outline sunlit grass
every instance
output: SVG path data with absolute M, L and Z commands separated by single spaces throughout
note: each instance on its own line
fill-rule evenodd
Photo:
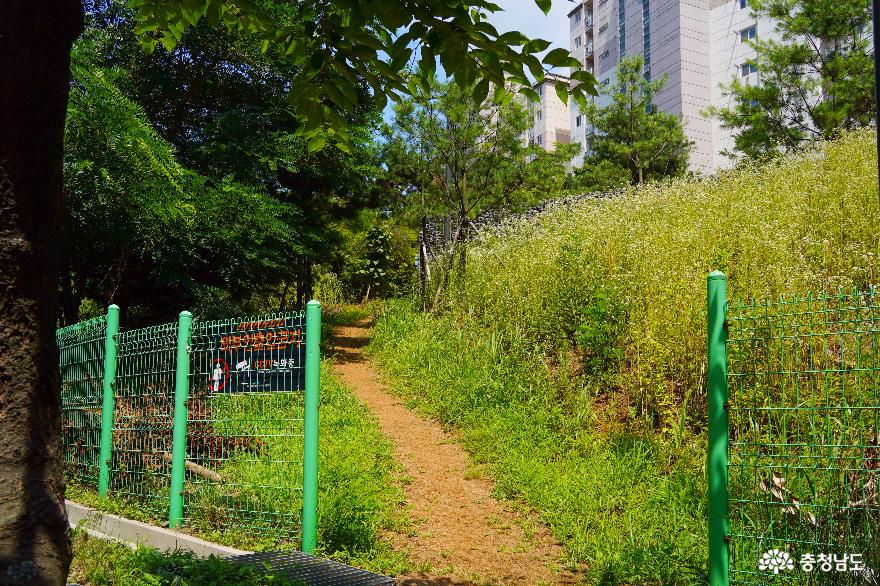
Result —
M 378 319 L 371 350 L 396 388 L 430 414 L 459 429 L 467 448 L 495 479 L 502 494 L 523 499 L 536 509 L 565 547 L 570 561 L 584 566 L 589 584 L 701 584 L 705 578 L 706 555 L 705 432 L 706 274 L 715 269 L 728 273 L 730 299 L 774 298 L 797 291 L 860 290 L 877 281 L 880 238 L 874 133 L 859 131 L 809 154 L 760 168 L 742 168 L 711 179 L 686 179 L 630 190 L 620 197 L 553 208 L 529 221 L 514 222 L 484 235 L 468 249 L 466 270 L 456 272 L 437 312 L 424 316 L 406 301 L 387 305 Z
M 299 548 L 299 541 L 288 536 L 289 525 L 300 525 L 302 456 L 301 423 L 293 422 L 297 429 L 288 429 L 290 413 L 300 413 L 297 394 L 219 396 L 212 408 L 212 417 L 218 421 L 212 432 L 230 437 L 264 437 L 263 441 L 225 454 L 222 461 L 198 460 L 224 479 L 214 483 L 189 473 L 185 491 L 186 504 L 184 530 L 213 541 L 238 548 L 258 551 Z M 322 364 L 319 453 L 318 554 L 382 573 L 400 573 L 410 566 L 405 554 L 393 550 L 382 533 L 403 528 L 407 522 L 391 446 L 381 435 L 371 415 L 332 374 L 329 363 Z M 167 523 L 168 518 L 155 512 L 167 509 L 167 499 L 156 502 L 139 502 L 112 495 L 99 500 L 93 487 L 69 483 L 67 495 L 72 500 L 122 516 L 160 525 Z

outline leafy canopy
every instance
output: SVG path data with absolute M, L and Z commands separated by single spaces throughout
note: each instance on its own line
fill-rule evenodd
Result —
M 517 30 L 501 34 L 487 20 L 488 15 L 502 9 L 488 0 L 304 0 L 294 3 L 291 18 L 279 24 L 261 4 L 253 0 L 129 0 L 140 20 L 136 30 L 145 49 L 151 51 L 160 43 L 170 51 L 182 40 L 185 31 L 204 18 L 213 26 L 223 26 L 230 31 L 258 35 L 264 51 L 275 50 L 291 59 L 299 71 L 290 80 L 289 97 L 303 122 L 302 133 L 309 141 L 310 150 L 320 150 L 331 138 L 343 149 L 348 143 L 347 121 L 341 112 L 354 112 L 358 102 L 353 88 L 363 79 L 370 87 L 378 108 L 411 92 L 404 75 L 412 61 L 417 61 L 425 84 L 434 74 L 438 57 L 445 72 L 462 88 L 473 85 L 476 101 L 485 99 L 492 85 L 503 88 L 508 81 L 517 83 L 522 94 L 537 100 L 526 73 L 540 79 L 551 67 L 573 67 L 576 84 L 569 92 L 578 103 L 586 104 L 586 94 L 595 95 L 595 77 L 581 69 L 581 63 L 562 48 L 551 50 L 541 59 L 537 56 L 551 45 L 548 41 L 529 38 Z M 546 15 L 552 0 L 534 0 Z
M 412 95 L 395 106 L 393 123 L 383 125 L 383 159 L 387 168 L 386 187 L 397 194 L 402 205 L 423 215 L 454 215 L 464 223 L 483 212 L 500 208 L 517 210 L 558 193 L 563 187 L 568 163 L 576 152 L 577 145 L 557 145 L 556 151 L 548 152 L 538 146 L 527 146 L 523 139 L 530 124 L 531 112 L 518 100 L 504 98 L 476 101 L 471 87 L 461 88 L 454 82 L 441 82 L 430 80 L 427 89 L 413 83 Z
M 225 297 L 237 303 L 247 302 L 253 295 L 290 277 L 290 256 L 306 253 L 303 243 L 308 233 L 299 208 L 254 186 L 224 178 L 210 179 L 179 164 L 174 147 L 151 126 L 142 108 L 122 92 L 117 84 L 125 80 L 126 70 L 103 67 L 90 34 L 72 49 L 72 81 L 65 132 L 65 186 L 67 201 L 64 229 L 65 247 L 72 251 L 61 278 L 61 296 L 66 322 L 76 322 L 81 301 L 115 302 L 129 309 L 129 323 L 172 317 L 180 307 L 217 307 Z

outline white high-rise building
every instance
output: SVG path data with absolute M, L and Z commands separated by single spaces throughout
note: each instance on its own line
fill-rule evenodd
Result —
M 570 78 L 555 74 L 546 74 L 544 79 L 536 81 L 532 86 L 540 99 L 537 103 L 530 99 L 525 101 L 531 120 L 531 125 L 523 139 L 528 145 L 536 144 L 547 150 L 552 150 L 556 144 L 568 144 L 570 140 L 570 116 L 568 103 L 559 98 L 555 89 L 555 84 L 559 82 L 570 84 Z
M 686 135 L 694 143 L 689 164 L 690 170 L 704 173 L 732 164 L 731 160 L 720 153 L 732 149 L 732 135 L 706 113 L 710 106 L 728 106 L 720 85 L 731 81 L 734 76 L 746 77 L 750 82 L 757 83 L 757 74 L 753 64 L 754 50 L 745 43 L 759 35 L 763 38 L 776 35 L 774 23 L 754 17 L 745 0 L 577 0 L 569 13 L 570 49 L 586 70 L 594 73 L 601 85 L 613 84 L 616 68 L 622 56 L 640 54 L 644 56 L 646 76 L 651 79 L 667 78 L 665 86 L 655 97 L 654 103 L 658 109 L 681 117 Z M 582 153 L 588 150 L 589 126 L 575 104 L 570 107 L 571 141 L 582 144 Z

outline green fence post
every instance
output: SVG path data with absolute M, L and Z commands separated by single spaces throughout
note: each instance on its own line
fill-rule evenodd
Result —
M 108 307 L 106 318 L 106 329 L 103 379 L 103 396 L 99 450 L 98 495 L 105 498 L 109 485 L 109 466 L 111 458 L 112 444 L 112 430 L 114 421 L 115 393 L 117 365 L 117 338 L 119 330 L 119 317 L 120 309 L 117 305 L 113 304 Z
M 174 416 L 172 446 L 172 465 L 170 483 L 169 512 L 169 528 L 177 528 L 182 525 L 183 513 L 183 490 L 184 490 L 188 418 L 187 405 L 189 390 L 190 358 L 188 347 L 190 343 L 192 331 L 192 314 L 187 311 L 182 311 L 179 317 L 176 358 L 174 402 Z
M 306 312 L 306 348 L 303 468 L 302 552 L 314 553 L 317 539 L 318 460 L 318 428 L 320 385 L 320 354 L 321 308 L 319 301 L 313 300 L 308 302 Z
M 714 271 L 707 278 L 708 333 L 708 440 L 707 471 L 709 490 L 708 514 L 709 518 L 709 568 L 709 586 L 727 586 L 729 562 L 728 491 L 728 419 L 727 406 L 728 396 L 727 363 L 727 285 L 725 273 Z

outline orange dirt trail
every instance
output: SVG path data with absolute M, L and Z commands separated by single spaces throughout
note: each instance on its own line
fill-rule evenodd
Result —
M 426 574 L 399 577 L 396 583 L 405 585 L 456 586 L 483 584 L 528 585 L 578 583 L 577 577 L 559 568 L 563 550 L 546 528 L 531 515 L 520 512 L 492 497 L 493 483 L 474 474 L 465 474 L 469 467 L 467 454 L 439 424 L 423 419 L 404 406 L 399 398 L 388 392 L 361 350 L 369 341 L 369 324 L 364 321 L 352 326 L 336 328 L 334 338 L 336 357 L 335 373 L 377 417 L 382 432 L 394 445 L 396 458 L 411 481 L 404 487 L 414 535 L 392 534 L 394 547 L 407 551 L 415 567 L 430 568 Z

